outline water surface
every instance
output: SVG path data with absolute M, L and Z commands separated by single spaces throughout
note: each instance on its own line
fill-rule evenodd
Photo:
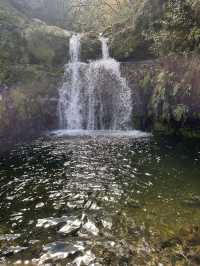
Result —
M 127 133 L 98 131 L 94 134 L 90 132 L 66 132 L 60 131 L 27 144 L 19 145 L 0 159 L 0 255 L 2 264 L 35 265 L 74 265 L 153 265 L 147 263 L 147 254 L 151 254 L 156 243 L 172 237 L 184 226 L 199 224 L 200 216 L 200 173 L 199 163 L 200 159 L 200 144 L 194 141 L 171 139 L 157 139 L 150 135 L 135 131 Z M 143 259 L 138 261 L 138 256 Z

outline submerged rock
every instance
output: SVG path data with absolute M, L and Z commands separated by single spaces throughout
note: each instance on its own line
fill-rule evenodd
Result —
M 8 257 L 6 256 L 10 256 L 16 254 L 17 254 L 28 249 L 28 247 L 15 246 L 11 246 L 9 247 L 2 250 L 1 249 L 1 253 L 2 255 Z
M 103 221 L 101 221 L 104 228 L 110 230 L 112 229 L 112 224 L 113 226 L 112 219 L 108 217 L 103 219 L 101 220 Z
M 195 207 L 200 208 L 200 196 L 193 196 L 183 201 L 184 204 L 190 207 Z
M 96 258 L 94 254 L 89 250 L 88 251 L 87 250 L 83 256 L 81 256 L 77 257 L 73 262 L 75 265 L 79 266 L 83 265 L 88 266 L 86 265 L 91 265 L 92 261 L 93 263 L 95 259 Z
M 200 226 L 187 226 L 183 228 L 180 231 L 178 236 L 179 238 L 182 242 L 182 243 L 186 243 L 187 245 L 192 246 L 200 245 Z
M 92 222 L 89 218 L 88 220 L 83 226 L 83 230 L 86 230 L 88 233 L 93 235 L 96 236 L 99 234 L 99 230 L 95 224 L 96 223 Z
M 142 208 L 143 207 L 141 203 L 137 200 L 133 199 L 128 199 L 127 201 L 126 199 L 125 205 L 130 208 L 137 208 L 135 209 L 139 208 Z
M 200 263 L 200 245 L 195 247 L 190 248 L 190 250 L 187 254 L 188 259 L 193 263 L 197 265 L 199 265 Z
M 84 206 L 85 209 L 96 210 L 100 210 L 100 208 L 97 204 L 97 203 L 91 200 L 88 200 Z
M 36 210 L 37 209 L 44 207 L 46 205 L 42 202 L 35 205 Z
M 65 260 L 71 256 L 77 256 L 83 253 L 80 253 L 85 250 L 84 244 L 81 242 L 70 243 L 69 241 L 68 243 L 62 242 L 55 242 L 45 245 L 43 248 L 43 252 L 44 250 L 45 254 L 41 256 L 39 260 L 38 265 L 43 265 L 46 263 L 53 263 Z
M 5 235 L 0 235 L 0 241 L 10 241 L 18 239 L 21 235 L 19 234 L 3 234 Z
M 67 221 L 66 225 L 63 226 L 58 232 L 62 234 L 67 235 L 75 233 L 80 229 L 82 224 L 82 220 L 72 216 L 67 219 Z
M 83 223 L 83 221 L 85 218 L 85 214 L 82 214 L 82 217 L 78 218 L 77 216 L 72 216 L 67 218 L 66 225 L 62 226 L 58 232 L 65 235 L 73 234 L 77 232 L 81 227 Z
M 54 227 L 64 223 L 66 223 L 66 222 L 68 218 L 69 217 L 65 217 L 65 216 L 60 218 L 56 218 L 50 217 L 51 218 L 38 219 L 36 226 L 36 227 L 41 228 L 43 227 L 44 228 Z

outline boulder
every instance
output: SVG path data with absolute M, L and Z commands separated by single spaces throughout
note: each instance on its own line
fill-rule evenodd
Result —
M 87 33 L 82 34 L 81 41 L 81 60 L 83 61 L 96 60 L 101 58 L 102 56 L 101 46 L 101 42 L 100 42 L 98 34 L 91 32 Z
M 69 59 L 69 40 L 72 35 L 72 33 L 55 26 L 50 26 L 39 20 L 34 19 L 24 30 L 23 35 L 27 43 L 27 49 L 29 57 L 29 62 L 32 64 L 57 65 L 64 65 Z

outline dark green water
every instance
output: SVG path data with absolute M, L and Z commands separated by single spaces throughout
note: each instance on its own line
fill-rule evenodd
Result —
M 51 136 L 39 139 L 31 143 L 18 146 L 1 158 L 0 165 L 0 265 L 52 265 L 158 265 L 147 263 L 147 254 L 151 254 L 156 244 L 177 234 L 181 228 L 190 225 L 199 225 L 200 217 L 200 143 L 196 141 L 171 139 L 158 139 L 150 137 L 136 139 L 128 136 L 91 136 L 55 137 Z M 145 259 L 133 263 L 138 254 Z

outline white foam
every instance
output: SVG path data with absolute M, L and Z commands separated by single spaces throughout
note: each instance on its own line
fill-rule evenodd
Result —
M 91 136 L 114 137 L 118 137 L 139 138 L 146 138 L 152 136 L 152 134 L 150 133 L 145 132 L 136 130 L 125 131 L 115 130 L 117 131 L 109 130 L 58 130 L 54 131 L 51 131 L 50 134 L 52 134 L 58 137 L 71 136 Z

